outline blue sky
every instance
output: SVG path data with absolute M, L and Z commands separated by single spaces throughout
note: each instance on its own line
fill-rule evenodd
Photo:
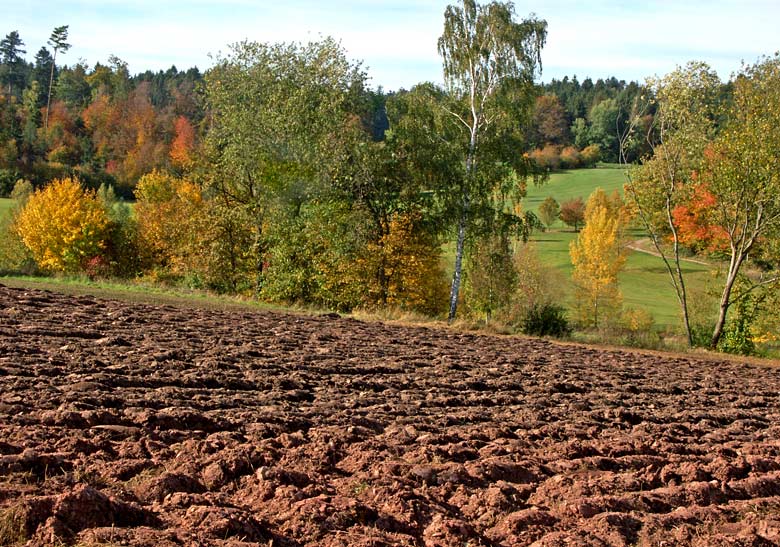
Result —
M 204 70 L 212 64 L 209 55 L 227 51 L 229 44 L 246 39 L 264 42 L 306 41 L 329 35 L 339 39 L 352 59 L 363 61 L 373 85 L 389 89 L 408 88 L 423 80 L 441 81 L 441 64 L 435 46 L 442 29 L 444 8 L 453 0 L 274 0 L 121 0 L 2 0 L 2 35 L 17 29 L 25 43 L 30 61 L 55 26 L 69 24 L 72 49 L 58 61 L 71 64 L 82 58 L 91 66 L 113 54 L 128 62 L 131 73 L 169 68 L 173 63 L 181 70 L 195 65 Z M 647 0 L 643 2 L 608 0 L 515 1 L 516 13 L 521 17 L 533 12 L 548 22 L 548 41 L 543 53 L 543 81 L 577 73 L 579 79 L 615 76 L 627 80 L 643 80 L 647 76 L 664 74 L 691 60 L 705 60 L 725 79 L 745 61 L 750 63 L 779 49 L 780 0 Z

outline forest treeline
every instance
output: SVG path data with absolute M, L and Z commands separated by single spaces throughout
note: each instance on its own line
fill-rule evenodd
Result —
M 446 8 L 439 45 L 445 86 L 427 83 L 389 93 L 371 88 L 361 64 L 350 59 L 331 37 L 306 44 L 239 42 L 202 75 L 197 69 L 130 75 L 126 64 L 114 57 L 90 69 L 84 62 L 56 65 L 69 49 L 67 27 L 58 27 L 30 63 L 21 36 L 11 31 L 0 44 L 0 118 L 0 191 L 15 198 L 15 211 L 0 230 L 0 265 L 6 271 L 81 272 L 93 277 L 145 278 L 334 309 L 396 308 L 454 320 L 458 312 L 533 333 L 561 335 L 569 331 L 557 275 L 523 241 L 544 223 L 522 205 L 529 184 L 541 184 L 553 169 L 589 166 L 600 160 L 627 165 L 626 200 L 596 192 L 587 203 L 547 203 L 540 213 L 547 225 L 559 216 L 582 232 L 571 248 L 578 324 L 588 327 L 647 324 L 636 310 L 621 313 L 617 275 L 625 261 L 625 236 L 630 222 L 646 231 L 663 259 L 677 297 L 688 343 L 721 347 L 724 339 L 744 353 L 758 336 L 751 325 L 766 308 L 777 282 L 776 242 L 780 241 L 780 150 L 780 57 L 745 66 L 733 81 L 724 85 L 705 64 L 692 64 L 645 84 L 573 78 L 537 85 L 548 24 L 534 16 L 518 20 L 511 3 L 466 1 Z M 716 316 L 707 318 L 701 328 L 690 321 L 681 251 L 714 253 L 729 263 Z
M 37 187 L 56 177 L 77 176 L 85 184 L 96 189 L 102 184 L 112 185 L 120 195 L 130 199 L 140 177 L 157 169 L 182 174 L 187 156 L 193 154 L 208 129 L 204 74 L 196 67 L 181 72 L 174 66 L 167 70 L 131 75 L 125 62 L 114 56 L 90 66 L 83 60 L 68 64 L 66 54 L 60 53 L 60 64 L 55 64 L 50 45 L 42 45 L 30 61 L 23 37 L 13 30 L 5 36 L 0 47 L 0 197 L 8 197 L 16 181 L 24 178 Z M 551 170 L 593 165 L 597 161 L 618 162 L 619 133 L 626 128 L 632 105 L 643 92 L 642 85 L 613 78 L 578 81 L 577 76 L 535 85 L 532 113 L 525 122 L 522 146 L 517 153 L 528 151 L 540 165 Z M 387 92 L 382 89 L 363 89 L 369 110 L 364 113 L 374 140 L 382 140 L 388 125 L 386 102 L 395 95 L 406 91 Z M 629 153 L 633 160 L 649 152 L 647 144 L 638 139 Z

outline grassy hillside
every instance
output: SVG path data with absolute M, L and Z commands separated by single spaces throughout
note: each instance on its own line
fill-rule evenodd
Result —
M 609 194 L 615 190 L 622 192 L 626 181 L 624 171 L 620 166 L 606 164 L 595 168 L 564 171 L 551 174 L 549 181 L 541 186 L 529 186 L 527 195 L 523 202 L 526 210 L 537 212 L 539 206 L 547 197 L 552 196 L 559 203 L 579 197 L 585 201 L 595 188 L 600 187 Z M 564 225 L 559 222 L 560 226 Z
M 623 294 L 625 307 L 643 309 L 652 314 L 658 326 L 667 329 L 679 329 L 679 306 L 663 261 L 659 258 L 645 253 L 630 251 L 626 265 L 619 277 L 620 288 Z M 549 182 L 540 187 L 530 186 L 524 205 L 526 209 L 535 212 L 544 200 L 550 195 L 560 203 L 578 197 L 587 198 L 595 188 L 600 187 L 608 193 L 617 190 L 621 192 L 626 181 L 623 168 L 613 165 L 607 165 L 594 168 L 565 171 L 551 175 Z M 573 292 L 571 277 L 572 268 L 569 252 L 569 243 L 576 238 L 576 233 L 559 221 L 548 232 L 536 234 L 532 238 L 543 262 L 556 268 L 564 274 L 563 301 L 571 303 Z M 694 263 L 684 263 L 689 292 L 695 295 L 702 295 L 711 276 L 709 267 Z M 643 238 L 643 234 L 637 231 L 631 235 L 635 239 Z
M 625 267 L 619 276 L 619 283 L 624 299 L 624 306 L 630 308 L 644 309 L 653 315 L 657 325 L 665 329 L 675 329 L 679 327 L 679 306 L 665 266 L 660 258 L 644 253 L 630 251 Z M 535 235 L 532 239 L 542 261 L 564 273 L 565 282 L 561 289 L 566 302 L 572 303 L 573 287 L 571 280 L 572 267 L 569 252 L 569 243 L 575 239 L 577 234 L 571 231 L 551 231 Z M 689 291 L 695 295 L 701 295 L 711 277 L 709 268 L 699 264 L 686 262 L 683 266 Z

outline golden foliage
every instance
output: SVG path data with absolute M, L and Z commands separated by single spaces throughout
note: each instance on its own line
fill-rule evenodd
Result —
M 377 242 L 368 244 L 364 263 L 365 269 L 373 278 L 370 289 L 377 303 L 434 315 L 441 313 L 447 305 L 447 284 L 441 264 L 441 252 L 437 240 L 418 228 L 419 216 L 414 214 L 398 214 L 390 222 L 389 232 Z
M 39 266 L 50 271 L 78 271 L 83 267 L 86 261 L 101 254 L 105 244 L 106 232 L 109 222 L 105 207 L 92 191 L 83 190 L 77 179 L 66 178 L 55 180 L 44 188 L 35 192 L 29 199 L 17 218 L 16 229 L 26 247 L 30 250 Z
M 617 275 L 624 265 L 626 258 L 621 241 L 622 226 L 619 209 L 610 205 L 604 193 L 598 189 L 591 195 L 586 205 L 585 224 L 577 239 L 570 244 L 570 254 L 574 268 L 573 278 L 576 288 L 575 294 L 578 319 L 585 325 L 598 327 L 605 314 L 619 309 L 622 302 L 622 296 L 618 288 Z
M 197 258 L 197 250 L 199 235 L 205 231 L 206 208 L 199 186 L 161 171 L 155 170 L 140 179 L 135 191 L 137 200 L 135 211 L 142 251 L 153 264 L 169 269 L 172 274 L 181 275 L 192 269 Z

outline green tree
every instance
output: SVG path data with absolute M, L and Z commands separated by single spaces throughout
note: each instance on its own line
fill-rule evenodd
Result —
M 491 234 L 479 239 L 473 246 L 469 255 L 469 267 L 466 286 L 469 305 L 472 309 L 484 314 L 485 324 L 489 323 L 495 313 L 509 304 L 513 295 L 517 274 L 514 268 L 512 250 L 508 234 Z
M 700 170 L 704 150 L 715 132 L 716 98 L 721 84 L 717 76 L 706 63 L 692 62 L 660 79 L 651 79 L 646 83 L 650 93 L 644 103 L 636 106 L 626 131 L 621 140 L 621 162 L 627 164 L 626 143 L 639 126 L 646 112 L 655 104 L 656 110 L 651 129 L 657 138 L 649 140 L 653 145 L 653 156 L 642 164 L 627 171 L 629 181 L 626 187 L 626 195 L 632 203 L 654 246 L 664 262 L 680 306 L 683 324 L 689 345 L 693 345 L 693 336 L 690 323 L 687 290 L 680 262 L 680 233 L 672 215 L 675 209 L 690 199 L 694 173 Z M 671 240 L 671 252 L 664 243 Z
M 54 80 L 54 74 L 56 62 L 56 58 L 58 51 L 66 52 L 71 46 L 67 43 L 68 35 L 68 25 L 55 27 L 47 43 L 52 47 L 54 53 L 51 60 L 51 67 L 47 97 L 46 109 L 44 117 L 44 129 L 48 128 L 48 123 L 49 111 L 51 100 L 52 88 Z
M 24 61 L 22 57 L 27 51 L 21 48 L 25 45 L 19 35 L 18 31 L 11 31 L 4 39 L 0 41 L 0 60 L 2 63 L 2 72 L 0 75 L 7 86 L 7 94 L 10 98 L 13 94 L 13 87 L 16 86 L 20 91 L 24 86 L 24 75 L 23 71 Z
M 46 47 L 41 47 L 35 56 L 33 72 L 33 80 L 38 83 L 39 95 L 37 99 L 39 107 L 43 107 L 46 103 L 45 93 L 53 64 L 53 58 Z
M 595 105 L 591 110 L 589 115 L 590 125 L 588 131 L 588 138 L 590 143 L 594 144 L 598 144 L 605 158 L 605 161 L 617 161 L 618 157 L 618 117 L 620 112 L 616 99 L 607 99 Z
M 702 171 L 702 179 L 716 200 L 714 223 L 724 229 L 728 239 L 728 266 L 719 304 L 719 312 L 710 342 L 712 349 L 717 347 L 723 334 L 729 308 L 732 304 L 748 297 L 755 288 L 777 282 L 778 277 L 774 272 L 757 281 L 749 288 L 735 294 L 734 286 L 745 263 L 762 239 L 776 241 L 780 236 L 780 53 L 750 66 L 743 67 L 734 82 L 734 97 L 726 113 L 724 126 L 712 144 L 705 150 Z
M 546 226 L 549 227 L 560 217 L 560 206 L 556 200 L 549 195 L 539 207 L 539 216 Z
M 359 66 L 349 62 L 338 42 L 328 39 L 307 44 L 261 44 L 253 42 L 240 42 L 206 74 L 205 99 L 210 115 L 210 126 L 205 142 L 208 162 L 202 176 L 212 191 L 232 203 L 243 206 L 253 220 L 254 240 L 253 244 L 258 291 L 265 276 L 263 271 L 270 243 L 265 232 L 272 216 L 278 221 L 299 216 L 308 202 L 325 198 L 331 181 L 351 171 L 344 169 L 352 145 L 363 130 L 356 112 L 363 97 L 365 76 Z
M 520 22 L 515 21 L 514 6 L 510 3 L 492 2 L 486 5 L 478 5 L 475 0 L 463 0 L 462 6 L 448 6 L 445 11 L 444 31 L 438 42 L 439 52 L 443 59 L 444 79 L 453 102 L 447 109 L 462 129 L 464 157 L 464 174 L 456 191 L 457 233 L 454 273 L 450 294 L 449 321 L 453 320 L 456 314 L 460 289 L 465 242 L 473 215 L 492 200 L 497 182 L 507 179 L 506 167 L 510 165 L 524 174 L 528 168 L 520 163 L 516 148 L 510 155 L 500 139 L 511 134 L 509 126 L 528 116 L 536 71 L 541 65 L 541 51 L 546 39 L 547 23 L 532 16 Z M 498 161 L 506 162 L 501 172 L 491 169 Z

